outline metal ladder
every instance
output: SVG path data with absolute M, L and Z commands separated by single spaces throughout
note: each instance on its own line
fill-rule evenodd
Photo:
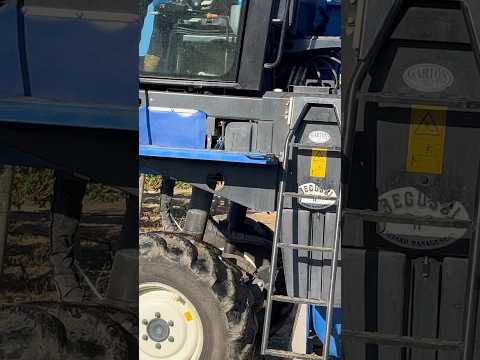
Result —
M 304 105 L 303 114 L 299 118 L 294 127 L 289 132 L 284 145 L 284 160 L 282 164 L 282 171 L 279 189 L 274 237 L 273 241 L 270 272 L 261 348 L 262 355 L 266 355 L 292 359 L 308 359 L 327 360 L 330 347 L 336 280 L 339 253 L 341 245 L 340 241 L 342 201 L 341 189 L 337 197 L 317 196 L 291 192 L 286 192 L 290 159 L 293 148 L 310 149 L 315 149 L 320 147 L 294 142 L 295 136 L 300 128 L 306 112 Z M 272 307 L 274 301 L 296 304 L 303 304 L 321 306 L 326 306 L 326 318 L 325 337 L 322 356 L 314 354 L 302 354 L 289 351 L 268 348 L 271 321 Z M 302 297 L 294 297 L 274 294 L 274 285 L 277 273 L 278 250 L 282 249 L 302 250 L 310 252 L 330 252 L 332 256 L 331 273 L 329 281 L 328 299 L 321 300 Z M 335 201 L 336 210 L 335 235 L 332 247 L 326 247 L 284 243 L 280 241 L 281 228 L 285 198 L 304 198 Z M 328 153 L 341 154 L 341 149 L 336 147 L 321 148 Z
M 475 329 L 477 317 L 477 306 L 480 296 L 478 281 L 480 274 L 480 172 L 477 176 L 477 195 L 474 207 L 475 212 L 472 221 L 468 221 L 449 219 L 421 218 L 402 215 L 391 215 L 370 209 L 344 209 L 342 216 L 348 216 L 360 218 L 362 222 L 379 223 L 391 223 L 465 229 L 472 232 L 471 248 L 469 257 L 465 317 L 465 324 L 463 330 L 463 339 L 456 341 L 442 339 L 411 336 L 403 336 L 375 331 L 359 331 L 342 328 L 342 339 L 366 344 L 381 345 L 442 351 L 454 351 L 461 355 L 461 360 L 473 360 L 475 343 Z M 404 7 L 406 0 L 397 0 L 392 6 L 382 25 L 382 29 L 376 36 L 372 46 L 365 58 L 358 63 L 352 76 L 350 84 L 345 92 L 347 99 L 345 103 L 345 122 L 343 149 L 345 158 L 352 159 L 354 143 L 362 84 L 384 46 L 390 39 L 403 15 Z M 344 174 L 348 181 L 344 186 L 344 203 L 348 203 L 349 194 L 348 183 L 351 179 L 351 174 Z M 376 93 L 367 93 L 371 100 L 384 101 L 386 97 Z M 462 0 L 467 9 L 475 2 L 469 0 Z
M 393 223 L 467 229 L 473 231 L 472 242 L 472 248 L 469 259 L 469 269 L 466 300 L 466 313 L 463 339 L 459 341 L 448 340 L 435 338 L 423 338 L 412 336 L 404 336 L 375 331 L 361 331 L 342 329 L 343 338 L 366 344 L 384 345 L 441 351 L 453 351 L 462 355 L 461 360 L 473 360 L 473 356 L 475 344 L 475 330 L 477 315 L 477 306 L 479 298 L 478 280 L 480 276 L 480 240 L 479 236 L 480 222 L 480 173 L 477 178 L 478 187 L 475 208 L 475 219 L 472 221 L 448 219 L 416 218 L 408 216 L 391 215 L 372 210 L 345 209 L 342 214 L 360 218 L 363 221 L 377 223 L 388 222 Z

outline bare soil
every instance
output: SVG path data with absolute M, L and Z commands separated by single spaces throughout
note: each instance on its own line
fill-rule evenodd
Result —
M 28 301 L 57 300 L 57 295 L 51 281 L 51 268 L 49 262 L 49 237 L 50 215 L 48 209 L 36 206 L 32 204 L 27 204 L 20 209 L 12 209 L 10 213 L 6 251 L 4 259 L 3 275 L 0 279 L 0 303 L 15 303 Z M 110 202 L 87 201 L 84 205 L 84 211 L 77 234 L 80 246 L 76 250 L 80 264 L 88 276 L 97 286 L 101 293 L 105 290 L 112 261 L 111 244 L 119 236 L 124 212 L 124 201 Z M 84 283 L 87 298 L 94 297 Z

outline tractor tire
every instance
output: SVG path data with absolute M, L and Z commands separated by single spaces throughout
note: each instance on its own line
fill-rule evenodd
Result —
M 271 259 L 271 244 L 273 244 L 273 237 L 274 233 L 269 227 L 262 223 L 247 217 L 244 223 L 238 231 L 245 235 L 240 236 L 250 236 L 259 237 L 265 240 L 266 246 L 259 246 L 247 245 L 240 243 L 236 244 L 238 250 L 248 255 L 257 266 L 257 271 L 265 267 L 269 270 Z M 209 219 L 203 240 L 208 243 L 217 248 L 224 248 L 228 234 L 228 221 L 225 219 L 216 223 L 215 220 Z M 277 333 L 277 331 L 283 327 L 285 321 L 290 317 L 291 313 L 295 308 L 293 304 L 281 302 L 273 302 L 270 329 L 270 337 Z M 287 295 L 286 284 L 282 266 L 281 253 L 279 255 L 278 268 L 279 272 L 276 279 L 275 286 L 275 293 L 281 295 Z M 260 325 L 263 325 L 264 319 L 264 309 L 257 314 L 257 319 Z M 265 271 L 263 271 L 263 276 L 267 281 Z M 266 297 L 266 289 L 264 294 Z
M 101 306 L 70 303 L 48 302 L 34 302 L 15 305 L 0 306 L 0 359 L 9 359 L 28 360 L 32 359 L 47 360 L 105 359 L 112 360 L 138 359 L 138 343 L 136 338 L 110 317 Z M 128 319 L 133 321 L 131 315 L 127 314 Z
M 254 308 L 255 304 L 254 290 L 250 287 L 248 278 L 234 265 L 227 260 L 222 260 L 220 251 L 205 243 L 198 243 L 176 236 L 167 236 L 155 233 L 140 236 L 139 282 L 140 330 L 139 336 L 140 360 L 155 359 L 155 350 L 162 351 L 161 358 L 167 360 L 252 360 L 257 328 Z M 175 319 L 175 328 L 172 328 L 170 343 L 157 334 L 164 334 L 166 321 L 173 326 L 172 318 L 176 312 L 181 315 Z M 180 328 L 195 329 L 179 332 L 184 345 L 177 350 L 167 353 L 169 346 L 173 346 L 177 337 L 177 320 Z M 158 309 L 161 304 L 169 304 L 168 312 L 149 314 L 154 310 L 149 310 L 152 302 L 155 306 L 150 309 Z M 155 316 L 158 320 L 156 330 L 149 332 L 149 328 L 155 320 Z M 170 296 L 169 291 L 174 292 L 171 302 L 161 296 Z M 185 354 L 185 344 L 189 345 L 193 350 Z M 164 325 L 158 325 L 162 320 Z
M 235 243 L 239 251 L 247 253 L 254 258 L 253 260 L 258 268 L 266 262 L 270 263 L 271 253 L 271 245 L 273 242 L 273 231 L 264 224 L 247 217 L 244 223 L 240 228 L 236 230 L 236 234 L 242 237 L 246 237 L 250 236 L 262 238 L 264 241 L 264 246 L 257 246 L 239 243 Z M 219 249 L 224 248 L 228 238 L 231 234 L 228 231 L 228 220 L 222 219 L 218 222 L 213 219 L 209 219 L 207 223 L 204 236 L 203 241 Z

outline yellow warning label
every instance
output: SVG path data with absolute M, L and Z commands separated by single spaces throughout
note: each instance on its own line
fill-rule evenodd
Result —
M 310 177 L 326 178 L 327 156 L 327 149 L 316 148 L 311 150 L 313 151 L 312 152 L 310 168 Z
M 183 314 L 185 319 L 186 319 L 187 322 L 189 322 L 193 320 L 193 317 L 191 313 L 192 312 L 186 311 Z
M 435 174 L 442 174 L 443 161 L 447 108 L 434 106 L 420 106 L 414 105 L 411 110 L 411 119 L 409 131 L 409 137 L 407 161 L 406 168 L 408 172 L 415 172 Z

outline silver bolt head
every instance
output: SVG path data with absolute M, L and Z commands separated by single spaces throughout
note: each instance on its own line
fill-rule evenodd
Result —
M 173 336 L 169 336 L 168 339 L 169 342 L 174 342 L 174 337 Z
M 156 312 L 155 315 L 156 318 L 161 318 L 161 314 L 158 312 Z
M 143 335 L 142 338 L 145 342 L 146 341 L 148 340 L 148 336 L 147 335 Z
M 155 347 L 158 349 L 161 349 L 161 344 L 160 343 L 156 343 Z
M 171 319 L 168 323 L 169 326 L 172 327 L 174 326 L 174 323 Z
M 143 325 L 148 325 L 148 320 L 147 319 L 143 319 L 142 322 Z

